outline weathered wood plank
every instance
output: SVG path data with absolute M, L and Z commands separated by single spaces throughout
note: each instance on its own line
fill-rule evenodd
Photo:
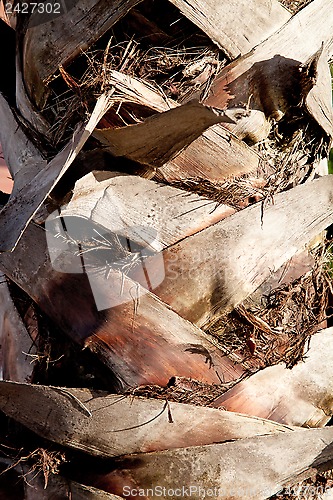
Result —
M 75 216 L 84 217 L 102 225 L 106 230 L 116 233 L 124 237 L 131 235 L 131 240 L 146 247 L 159 251 L 219 221 L 235 212 L 234 208 L 224 205 L 218 205 L 212 200 L 172 187 L 134 176 L 105 172 L 92 172 L 76 182 L 72 199 L 61 211 L 62 217 Z
M 283 25 L 290 17 L 290 13 L 278 2 L 274 0 L 269 2 L 265 0 L 233 0 L 226 2 L 221 2 L 218 0 L 206 0 L 205 2 L 197 0 L 170 0 L 183 14 L 201 29 L 232 59 L 234 59 L 248 52 L 255 46 L 267 38 Z
M 311 337 L 310 348 L 305 353 L 305 360 L 299 363 L 291 369 L 287 369 L 283 364 L 267 368 L 250 377 L 247 381 L 242 381 L 214 402 L 215 407 L 221 406 L 229 410 L 258 416 L 286 424 L 309 427 L 322 427 L 327 424 L 333 414 L 332 396 L 333 378 L 333 328 L 320 331 Z
M 23 62 L 23 77 L 29 96 L 38 108 L 42 107 L 45 99 L 46 85 L 49 79 L 58 69 L 60 65 L 66 65 L 82 52 L 88 48 L 134 6 L 141 0 L 114 0 L 111 5 L 109 0 L 81 0 L 77 2 L 71 2 L 71 8 L 67 10 L 61 15 L 53 18 L 49 23 L 46 14 L 42 15 L 35 11 L 29 20 L 29 26 L 24 37 L 22 58 Z
M 205 495 L 202 491 L 215 493 L 220 500 L 265 500 L 287 486 L 309 477 L 319 471 L 331 469 L 333 454 L 332 448 L 333 428 L 294 431 L 270 436 L 254 437 L 227 443 L 145 454 L 116 460 L 117 469 L 107 474 L 96 474 L 96 484 L 103 482 L 105 489 L 119 494 L 132 488 L 150 489 L 152 499 L 159 499 L 158 492 L 179 489 L 191 492 L 191 498 L 200 499 Z
M 59 388 L 37 385 L 0 382 L 0 409 L 6 414 L 42 437 L 62 445 L 83 451 L 95 456 L 114 457 L 129 454 L 150 452 L 248 438 L 253 436 L 289 432 L 292 428 L 264 420 L 208 408 L 172 402 L 168 405 L 162 400 L 139 398 L 131 396 L 125 397 L 87 389 Z
M 71 141 L 48 163 L 42 160 L 38 152 L 26 138 L 23 130 L 17 131 L 17 137 L 21 143 L 13 145 L 13 150 L 7 152 L 9 146 L 5 141 L 15 129 L 6 129 L 1 141 L 5 150 L 5 156 L 9 166 L 15 165 L 14 176 L 14 189 L 9 201 L 0 213 L 0 223 L 2 227 L 0 239 L 0 251 L 9 251 L 14 248 L 29 222 L 52 189 L 71 164 L 85 143 L 109 105 L 109 94 L 103 94 L 98 100 L 88 123 L 79 125 L 74 133 Z M 28 145 L 27 150 L 17 150 L 24 142 Z M 19 171 L 15 162 L 17 154 L 19 161 Z M 3 104 L 3 113 L 10 110 Z M 14 122 L 14 116 L 8 118 Z
M 292 18 L 279 30 L 255 48 L 248 54 L 224 68 L 216 79 L 211 89 L 211 94 L 204 102 L 209 105 L 222 108 L 249 102 L 250 109 L 261 110 L 267 118 L 280 119 L 291 105 L 302 104 L 303 96 L 308 110 L 318 122 L 328 136 L 333 137 L 333 114 L 330 101 L 328 97 L 330 90 L 327 73 L 327 58 L 325 69 L 322 62 L 314 61 L 315 67 L 310 68 L 310 73 L 303 72 L 308 81 L 300 79 L 299 67 L 311 62 L 316 53 L 321 50 L 323 43 L 326 56 L 331 57 L 333 48 L 333 0 L 314 0 Z M 319 69 L 316 76 L 317 64 Z M 323 28 L 318 30 L 318 25 Z
M 164 281 L 153 291 L 183 317 L 201 326 L 206 326 L 222 314 L 231 310 L 249 295 L 269 277 L 271 272 L 278 269 L 313 238 L 333 222 L 333 203 L 332 198 L 333 176 L 325 176 L 307 184 L 298 186 L 290 190 L 274 196 L 274 204 L 265 208 L 262 221 L 262 205 L 257 204 L 245 209 L 167 249 L 163 253 L 166 272 Z M 132 279 L 139 279 L 134 271 Z

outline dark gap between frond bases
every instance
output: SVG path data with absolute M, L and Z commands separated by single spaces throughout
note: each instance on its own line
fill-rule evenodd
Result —
M 2 67 L 0 82 L 0 91 L 8 101 L 11 106 L 15 106 L 16 99 L 15 98 L 16 74 L 15 62 L 16 44 L 16 38 L 15 31 L 7 25 L 4 21 L 0 20 L 0 51 L 1 69 Z
M 179 10 L 166 0 L 145 0 L 130 11 L 94 44 L 63 70 L 69 74 L 73 84 L 68 84 L 60 73 L 49 85 L 50 95 L 43 111 L 44 117 L 50 122 L 55 144 L 61 145 L 68 139 L 75 124 L 86 115 L 87 110 L 91 111 L 97 96 L 108 89 L 107 74 L 109 70 L 116 70 L 152 83 L 167 96 L 179 102 L 185 97 L 190 98 L 193 92 L 199 91 L 193 74 L 187 74 L 187 69 L 204 57 L 214 59 L 220 70 L 227 61 L 226 56 L 211 40 L 207 35 L 181 14 Z M 137 113 L 133 104 L 122 103 L 120 115 L 124 121 L 114 124 L 121 127 L 125 122 L 131 123 L 133 114 L 140 120 L 151 114 L 142 105 Z M 106 55 L 106 51 L 110 41 L 109 47 Z

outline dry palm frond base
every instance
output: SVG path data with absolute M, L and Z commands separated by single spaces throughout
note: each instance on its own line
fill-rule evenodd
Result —
M 208 333 L 214 337 L 220 350 L 236 364 L 241 363 L 246 372 L 241 378 L 262 369 L 282 362 L 290 369 L 305 358 L 311 335 L 323 327 L 327 318 L 327 312 L 329 301 L 332 296 L 330 269 L 330 246 L 327 250 L 322 246 L 314 252 L 315 263 L 311 271 L 294 281 L 277 287 L 264 296 L 261 303 L 249 299 L 228 315 L 223 317 L 208 329 Z M 209 406 L 212 401 L 240 380 L 227 384 L 209 385 L 180 377 L 175 377 L 170 380 L 168 387 L 146 386 L 135 389 L 133 394 L 178 402 Z
M 236 364 L 241 364 L 245 370 L 243 377 L 251 374 L 262 368 L 283 362 L 290 368 L 302 360 L 307 348 L 309 337 L 317 331 L 326 319 L 328 304 L 332 295 L 331 284 L 331 249 L 329 245 L 326 251 L 321 247 L 315 251 L 315 264 L 312 270 L 295 281 L 276 287 L 259 301 L 249 299 L 235 310 L 210 327 L 208 333 L 214 337 L 214 344 L 230 359 Z M 27 356 L 34 365 L 33 382 L 50 384 L 112 390 L 112 380 L 109 373 L 91 353 L 75 345 L 49 320 L 37 309 L 31 310 L 31 300 L 15 285 L 11 284 L 11 294 L 32 338 L 37 354 Z M 181 377 L 174 376 L 166 387 L 152 386 L 137 387 L 130 394 L 204 406 L 208 406 L 217 398 L 239 381 L 209 385 Z M 38 335 L 32 330 L 38 324 Z M 31 321 L 32 314 L 35 319 Z
M 109 71 L 116 70 L 151 84 L 159 95 L 176 103 L 183 103 L 195 95 L 204 100 L 216 75 L 228 61 L 224 53 L 215 47 L 208 37 L 165 1 L 161 0 L 157 5 L 144 1 L 134 8 L 91 48 L 66 69 L 61 67 L 54 81 L 50 83 L 50 94 L 42 115 L 50 124 L 51 141 L 50 150 L 55 151 L 62 147 L 72 135 L 77 123 L 91 111 L 97 97 L 112 88 L 108 81 Z M 330 249 L 326 252 L 321 248 L 316 251 L 314 269 L 295 281 L 278 286 L 264 296 L 261 303 L 248 300 L 208 329 L 216 345 L 229 359 L 245 368 L 245 376 L 265 367 L 284 362 L 289 369 L 302 360 L 311 336 L 327 318 L 328 304 L 332 297 Z M 225 204 L 239 210 L 253 203 L 263 202 L 263 215 L 266 203 L 274 201 L 274 195 L 314 177 L 317 161 L 327 153 L 327 144 L 321 140 L 322 134 L 314 123 L 301 109 L 292 109 L 291 114 L 272 126 L 272 131 L 267 139 L 251 146 L 261 159 L 258 171 L 217 183 L 197 178 L 191 178 L 173 184 L 179 188 L 205 196 L 219 204 Z M 38 354 L 27 353 L 35 367 L 33 382 L 69 386 L 81 386 L 112 390 L 111 374 L 87 351 L 83 351 L 66 338 L 16 287 L 12 286 L 12 294 Z M 221 380 L 221 384 L 211 385 L 176 376 L 169 381 L 168 387 L 146 386 L 131 390 L 130 394 L 209 407 L 213 401 L 232 386 Z M 42 474 L 47 487 L 49 474 L 56 474 L 65 459 L 64 454 L 39 448 L 29 453 L 23 450 L 13 458 L 13 468 L 23 463 L 30 466 L 29 474 Z M 126 101 L 114 88 L 112 125 L 117 127 L 139 123 L 154 113 L 149 107 Z M 320 492 L 333 486 L 332 472 L 315 476 L 316 477 L 278 495 L 274 499 L 320 498 Z M 282 3 L 294 12 L 309 2 L 302 0 L 283 0 Z M 90 138 L 86 145 L 85 152 L 102 148 L 96 139 Z M 109 168 L 117 170 L 122 160 L 115 159 Z M 157 168 L 152 179 L 162 181 Z
M 66 69 L 61 67 L 50 87 L 50 95 L 43 112 L 44 117 L 51 125 L 52 147 L 60 148 L 72 134 L 76 123 L 90 111 L 97 97 L 111 88 L 108 78 L 110 71 L 116 70 L 152 85 L 162 98 L 169 99 L 179 104 L 195 96 L 204 99 L 208 93 L 215 76 L 228 61 L 224 53 L 211 43 L 209 38 L 168 3 L 158 12 L 151 2 L 144 2 L 133 9 L 91 48 Z M 287 116 L 274 126 L 269 138 L 252 147 L 262 160 L 259 172 L 254 172 L 252 177 L 246 176 L 241 178 L 241 184 L 234 186 L 236 180 L 232 178 L 221 185 L 213 184 L 209 188 L 210 192 L 216 190 L 217 201 L 225 204 L 229 189 L 233 194 L 233 204 L 241 208 L 260 199 L 262 186 L 271 194 L 306 180 L 314 169 L 313 164 L 327 149 L 325 144 L 318 144 L 318 131 L 313 121 L 299 109 L 291 109 L 292 116 Z M 123 96 L 114 89 L 111 126 L 120 127 L 140 122 L 153 114 L 152 108 L 125 100 Z M 188 179 L 177 186 L 189 191 L 198 179 Z M 86 149 L 101 148 L 99 142 L 91 138 Z M 202 195 L 208 186 L 207 181 L 201 179 Z M 157 170 L 154 179 L 164 181 Z M 197 192 L 201 187 L 195 186 Z
M 214 76 L 225 64 L 227 60 L 223 53 L 213 45 L 209 38 L 182 15 L 169 3 L 164 0 L 158 9 L 150 2 L 144 2 L 131 11 L 91 49 L 83 54 L 67 69 L 62 68 L 50 86 L 51 93 L 43 112 L 44 116 L 51 124 L 52 139 L 55 145 L 62 144 L 66 137 L 70 136 L 75 123 L 88 111 L 96 98 L 109 88 L 108 75 L 111 70 L 117 70 L 129 76 L 134 76 L 152 84 L 161 95 L 181 102 L 199 90 L 204 97 Z M 153 113 L 146 108 L 124 103 L 120 97 L 116 107 L 118 121 L 115 125 L 122 126 L 140 121 Z
M 31 347 L 26 353 L 26 363 L 32 364 L 33 368 L 31 383 L 34 383 L 75 387 L 85 387 L 108 390 L 112 390 L 113 380 L 109 370 L 87 349 L 82 349 L 71 340 L 35 305 L 27 294 L 11 281 L 7 280 L 10 289 L 10 293 L 20 316 L 31 338 Z
M 131 40 L 118 46 L 109 45 L 107 49 L 84 54 L 81 58 L 86 58 L 87 68 L 81 79 L 76 79 L 62 68 L 58 77 L 64 79 L 59 87 L 66 87 L 61 95 L 55 93 L 53 103 L 43 111 L 52 123 L 53 146 L 59 147 L 72 133 L 77 121 L 91 109 L 92 103 L 104 90 L 108 90 L 107 75 L 110 70 L 120 70 L 131 76 L 141 77 L 152 85 L 161 96 L 181 102 L 182 96 L 189 95 L 197 90 L 197 85 L 192 83 L 209 67 L 214 68 L 214 73 L 225 62 L 217 51 L 208 46 L 192 48 L 154 48 L 141 52 L 138 43 Z M 213 182 L 200 178 L 190 178 L 174 183 L 175 187 L 200 194 L 214 200 L 219 204 L 226 204 L 241 209 L 266 198 L 270 199 L 275 194 L 312 178 L 315 174 L 316 165 L 322 155 L 326 154 L 327 145 L 315 139 L 318 135 L 316 125 L 309 123 L 309 118 L 301 115 L 297 118 L 284 120 L 275 126 L 268 138 L 252 147 L 261 159 L 257 172 L 227 179 L 220 182 Z M 123 96 L 113 90 L 114 110 L 112 117 L 112 125 L 120 127 L 141 122 L 154 112 L 145 106 L 123 101 Z M 147 175 L 159 182 L 165 182 L 158 169 L 151 174 L 147 166 L 140 170 L 140 165 L 126 164 L 123 159 L 116 158 L 109 162 L 113 169 L 136 169 L 138 174 Z M 89 139 L 86 150 L 100 148 L 97 140 Z M 177 80 L 178 95 L 174 95 Z M 204 84 L 209 86 L 212 78 Z
M 151 85 L 162 99 L 170 99 L 176 104 L 189 100 L 194 95 L 203 99 L 207 96 L 216 74 L 229 62 L 225 54 L 214 45 L 209 38 L 168 2 L 163 1 L 158 10 L 153 2 L 145 1 L 132 10 L 110 30 L 92 47 L 67 68 L 60 67 L 59 72 L 49 86 L 50 92 L 48 100 L 42 112 L 45 119 L 50 123 L 51 149 L 60 149 L 71 136 L 76 124 L 90 113 L 97 97 L 107 90 L 113 89 L 113 107 L 108 118 L 102 119 L 101 126 L 121 127 L 141 122 L 155 113 L 151 108 L 128 100 L 110 84 L 108 75 L 115 70 Z M 239 210 L 261 200 L 271 200 L 275 194 L 301 183 L 313 177 L 317 161 L 327 153 L 327 144 L 317 139 L 323 136 L 314 121 L 299 108 L 290 110 L 284 118 L 272 127 L 272 131 L 267 139 L 251 146 L 261 159 L 258 171 L 216 182 L 200 178 L 189 178 L 175 183 L 176 187 L 206 196 L 220 204 L 227 204 Z M 106 153 L 110 160 L 108 169 L 123 170 L 149 177 L 159 182 L 166 182 L 157 167 L 155 172 L 149 167 L 125 162 L 123 158 L 115 158 Z M 84 150 L 103 151 L 103 147 L 96 139 L 90 138 Z
M 153 385 L 141 386 L 128 392 L 128 395 L 144 397 L 189 404 L 200 406 L 209 406 L 215 399 L 226 391 L 228 386 L 226 384 L 214 385 L 207 384 L 191 379 L 183 377 L 172 377 L 167 387 L 162 387 Z
M 292 137 L 289 142 L 280 137 L 276 137 L 276 130 L 273 130 L 268 139 L 254 146 L 261 159 L 257 172 L 227 179 L 219 183 L 213 183 L 207 180 L 197 178 L 174 182 L 173 186 L 190 192 L 194 192 L 213 200 L 218 204 L 225 204 L 239 210 L 259 201 L 263 202 L 263 211 L 267 202 L 274 201 L 274 195 L 313 178 L 316 174 L 317 163 L 324 152 L 325 145 L 315 143 L 309 127 L 301 128 L 292 132 Z M 162 180 L 157 172 L 154 178 L 161 182 Z
M 279 286 L 261 298 L 261 303 L 254 303 L 249 299 L 227 316 L 222 318 L 210 328 L 209 333 L 218 339 L 228 356 L 242 356 L 244 365 L 262 368 L 283 362 L 289 369 L 302 360 L 307 343 L 311 335 L 321 328 L 327 317 L 327 311 L 329 300 L 331 296 L 331 279 L 329 273 L 327 261 L 327 253 L 322 247 L 315 252 L 315 263 L 312 270 L 293 282 Z

